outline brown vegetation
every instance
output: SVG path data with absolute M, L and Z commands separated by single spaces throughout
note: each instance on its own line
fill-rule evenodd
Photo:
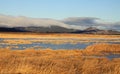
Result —
M 104 44 L 97 44 L 91 45 L 86 48 L 87 49 L 90 51 L 96 51 L 94 52 L 99 51 L 104 51 L 102 52 L 107 51 L 115 52 L 113 51 L 118 52 L 120 51 L 120 44 L 108 44 L 102 43 Z
M 20 33 L 18 32 L 19 33 L 15 32 L 0 32 L 0 38 L 107 38 L 105 39 L 110 38 L 120 38 L 120 35 L 99 35 L 85 34 L 74 34 L 60 33 L 37 33 L 23 32 L 25 33 L 21 32 Z
M 20 39 L 22 40 L 4 40 L 3 44 L 4 43 L 11 44 L 30 44 L 32 43 L 28 40 L 24 40 Z
M 95 44 L 87 47 L 86 50 L 86 51 L 91 52 L 98 52 L 105 53 L 109 53 L 118 54 L 116 53 L 120 54 L 120 44 L 108 44 L 102 43 L 104 44 Z
M 100 45 L 95 45 L 87 47 L 86 50 L 51 50 L 53 49 L 39 50 L 30 49 L 22 50 L 14 50 L 4 49 L 0 49 L 0 74 L 120 74 L 120 60 L 119 58 L 115 58 L 111 60 L 110 60 L 105 57 L 101 58 L 89 57 L 84 57 L 84 55 L 91 54 L 92 52 L 92 55 L 96 55 L 96 53 L 99 54 L 97 53 L 101 54 L 101 52 L 97 52 L 99 51 L 103 51 L 102 53 L 105 51 L 112 51 L 114 50 L 118 52 L 119 50 L 120 52 L 119 46 L 120 48 L 120 44 L 98 44 Z

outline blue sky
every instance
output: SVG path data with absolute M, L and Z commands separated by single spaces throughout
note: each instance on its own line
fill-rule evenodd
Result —
M 46 18 L 61 19 L 69 17 L 95 17 L 103 19 L 109 21 L 120 21 L 120 0 L 0 0 L 0 14 L 8 15 L 19 16 L 25 16 L 39 18 Z

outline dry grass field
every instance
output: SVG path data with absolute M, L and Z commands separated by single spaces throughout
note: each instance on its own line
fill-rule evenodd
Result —
M 112 46 L 108 44 L 104 45 L 102 44 L 101 44 L 94 46 L 96 45 L 91 46 L 92 49 L 94 48 L 94 50 L 88 49 L 89 47 L 87 49 L 83 50 L 54 50 L 50 49 L 40 50 L 29 49 L 23 50 L 14 50 L 4 49 L 0 49 L 0 74 L 120 74 L 120 60 L 119 58 L 115 58 L 111 60 L 105 57 L 101 58 L 91 57 L 84 57 L 84 55 L 94 55 L 103 54 L 98 50 L 97 52 L 97 48 L 101 50 L 101 47 L 105 46 L 104 47 L 102 50 L 103 52 L 107 51 L 106 50 L 111 52 L 111 49 L 115 49 L 116 53 L 118 51 L 119 55 L 120 53 L 120 49 L 116 47 L 120 47 L 120 45 L 112 45 Z M 96 52 L 95 50 L 96 48 Z M 105 51 L 103 51 L 104 49 Z
M 23 32 L 25 33 L 19 32 L 21 33 L 17 32 L 18 33 L 14 32 L 16 33 L 12 32 L 7 33 L 9 32 L 1 32 L 0 34 L 0 38 L 107 38 L 105 39 L 112 38 L 120 38 L 120 35 L 98 35 L 84 34 L 74 34 L 60 33 L 48 33 L 50 34 L 46 33 L 31 33 Z
M 88 46 L 86 49 L 82 50 L 63 50 L 65 49 L 57 50 L 48 49 L 36 50 L 32 49 L 20 50 L 13 50 L 5 48 L 0 48 L 0 74 L 120 74 L 120 58 L 114 58 L 110 60 L 109 58 L 105 57 L 90 57 L 93 56 L 97 56 L 95 55 L 104 56 L 109 54 L 120 54 L 120 44 L 96 44 L 94 45 Z M 29 35 L 20 33 L 21 34 L 15 33 L 0 33 L 0 38 L 31 38 L 50 37 L 54 37 L 58 38 L 62 37 L 66 37 L 86 38 L 84 37 L 93 38 L 120 38 L 120 35 L 109 35 L 111 36 L 105 35 L 82 35 L 76 34 L 78 35 L 70 34 L 53 34 L 48 35 L 44 34 L 27 34 Z

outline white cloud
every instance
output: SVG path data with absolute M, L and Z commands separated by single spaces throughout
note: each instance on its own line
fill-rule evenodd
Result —
M 74 18 L 70 17 L 72 18 L 68 18 L 61 21 L 63 22 L 70 25 L 75 25 L 80 26 L 85 28 L 92 27 L 90 26 L 95 27 L 96 27 L 100 29 L 106 29 L 119 30 L 120 32 L 120 22 L 109 22 L 102 20 L 98 18 L 90 17 L 72 17 Z
M 21 16 L 16 16 L 18 17 L 5 15 L 0 15 L 0 26 L 11 27 L 22 27 L 35 26 L 39 26 L 48 27 L 53 26 L 57 26 L 73 29 L 84 29 L 92 26 L 102 29 L 110 29 L 119 30 L 120 28 L 120 22 L 106 22 L 98 18 L 90 17 L 72 17 L 61 20 L 48 19 L 42 18 L 32 18 Z

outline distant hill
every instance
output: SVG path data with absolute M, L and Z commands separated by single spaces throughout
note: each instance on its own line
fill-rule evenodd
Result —
M 118 34 L 119 36 L 120 32 L 119 31 L 111 30 L 101 30 L 94 27 L 90 27 L 84 30 L 80 30 L 73 32 L 76 33 L 89 34 Z
M 37 27 L 32 26 L 28 27 L 18 27 L 14 28 L 22 31 L 34 32 L 38 32 L 49 33 L 67 33 L 75 31 L 74 29 L 70 29 L 58 26 L 54 26 L 46 27 Z
M 0 32 L 33 32 L 46 33 L 73 33 L 86 34 L 120 34 L 120 32 L 112 30 L 104 30 L 98 29 L 94 27 L 90 27 L 86 29 L 82 30 L 70 29 L 58 26 L 43 27 L 37 27 L 31 26 L 29 27 L 15 27 L 11 28 L 5 27 L 0 27 Z
M 11 28 L 5 27 L 0 27 L 0 32 L 35 32 L 48 33 L 68 33 L 76 31 L 77 30 L 72 29 L 68 29 L 63 27 L 57 26 L 43 27 L 37 27 L 31 26 L 29 27 L 15 27 Z
M 12 28 L 4 27 L 0 27 L 0 32 L 27 32 L 25 30 L 21 30 L 16 28 Z

